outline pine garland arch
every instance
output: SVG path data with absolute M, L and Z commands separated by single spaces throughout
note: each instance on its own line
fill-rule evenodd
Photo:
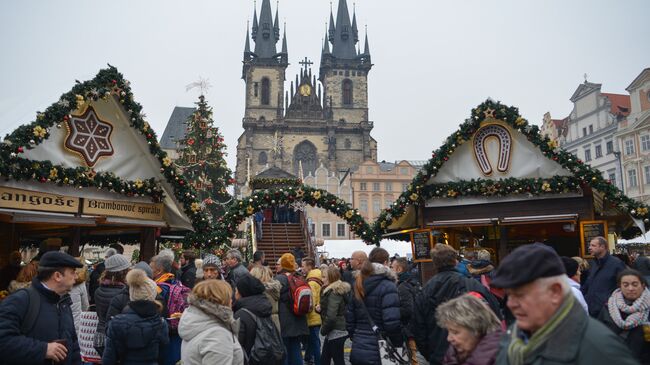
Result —
M 354 233 L 368 244 L 374 244 L 378 242 L 378 238 L 370 225 L 366 222 L 357 209 L 352 208 L 351 204 L 326 191 L 304 185 L 300 185 L 254 191 L 250 196 L 243 199 L 233 200 L 226 208 L 226 213 L 215 222 L 215 228 L 205 245 L 210 246 L 214 244 L 228 242 L 235 234 L 240 224 L 248 217 L 263 209 L 298 202 L 303 202 L 312 206 L 319 207 L 344 219 Z

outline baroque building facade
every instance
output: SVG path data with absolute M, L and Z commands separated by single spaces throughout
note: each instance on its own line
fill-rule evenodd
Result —
M 320 65 L 318 77 L 312 73 L 312 62 L 304 58 L 300 72 L 286 89 L 286 70 L 289 64 L 286 28 L 281 39 L 278 10 L 273 18 L 269 0 L 263 0 L 259 17 L 255 8 L 251 30 L 247 30 L 244 51 L 242 77 L 245 83 L 245 109 L 242 123 L 244 131 L 238 140 L 235 178 L 238 186 L 244 185 L 249 177 L 255 176 L 269 166 L 274 166 L 298 176 L 316 175 L 316 171 L 321 165 L 331 171 L 337 173 L 355 169 L 365 161 L 377 161 L 377 142 L 370 134 L 373 128 L 373 122 L 369 120 L 368 105 L 368 74 L 372 67 L 367 35 L 363 52 L 356 46 L 359 41 L 356 14 L 350 17 L 346 0 L 339 0 L 336 22 L 331 12 L 328 30 L 322 48 Z M 281 48 L 278 53 L 277 46 L 281 40 Z M 255 45 L 251 49 L 251 39 Z
M 622 165 L 624 173 L 624 191 L 626 195 L 645 203 L 650 203 L 650 68 L 645 68 L 626 89 L 629 93 L 631 110 L 627 118 L 619 123 L 618 130 L 615 135 L 622 157 Z

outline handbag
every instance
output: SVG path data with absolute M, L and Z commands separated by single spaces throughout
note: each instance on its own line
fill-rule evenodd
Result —
M 84 311 L 81 315 L 79 327 L 78 340 L 80 348 L 80 354 L 83 362 L 88 363 L 101 363 L 101 357 L 94 348 L 94 341 L 98 320 L 96 312 Z
M 368 320 L 372 330 L 378 338 L 378 342 L 380 353 L 380 358 L 385 359 L 397 364 L 404 365 L 411 364 L 411 354 L 408 348 L 404 348 L 401 355 L 388 336 L 386 336 L 374 322 L 364 302 L 354 299 L 359 303 L 365 314 Z M 404 352 L 406 352 L 406 358 L 404 358 Z

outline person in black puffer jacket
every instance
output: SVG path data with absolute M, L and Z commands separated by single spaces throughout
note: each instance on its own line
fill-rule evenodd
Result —
M 372 365 L 381 364 L 380 351 L 378 344 L 378 338 L 372 330 L 368 316 L 370 315 L 375 325 L 390 339 L 394 346 L 402 346 L 402 336 L 400 322 L 400 303 L 396 283 L 396 278 L 387 266 L 389 258 L 388 252 L 384 248 L 376 247 L 370 253 L 367 261 L 363 263 L 359 274 L 356 278 L 353 297 L 349 304 L 346 314 L 346 321 L 347 331 L 352 342 L 352 347 L 350 357 L 350 362 L 355 365 L 367 364 Z M 367 311 L 363 309 L 364 303 Z
M 468 292 L 477 292 L 486 300 L 492 310 L 501 321 L 502 318 L 498 301 L 485 287 L 476 280 L 465 276 L 455 270 L 458 254 L 451 246 L 443 244 L 437 244 L 431 252 L 433 264 L 438 272 L 424 286 L 416 298 L 412 321 L 412 330 L 418 350 L 432 365 L 441 364 L 444 356 L 448 349 L 447 330 L 438 326 L 435 316 L 436 310 L 439 305 L 449 300 Z
M 168 329 L 167 324 L 160 316 L 161 304 L 156 302 L 157 286 L 142 270 L 134 269 L 128 273 L 126 279 L 129 289 L 129 302 L 123 313 L 114 317 L 108 326 L 104 353 L 101 361 L 105 365 L 119 364 L 124 365 L 154 365 L 159 363 L 161 351 L 161 347 L 169 343 Z
M 122 313 L 127 306 L 130 300 L 129 286 L 124 286 L 121 292 L 113 298 L 110 302 L 106 317 L 107 319 L 108 324 L 112 318 Z M 153 276 L 151 268 L 145 261 L 141 261 L 132 268 L 142 270 L 146 273 L 147 277 L 153 280 Z M 166 306 L 163 299 L 161 295 L 157 295 L 156 300 L 163 303 L 163 309 L 160 313 L 165 313 Z
M 238 339 L 249 360 L 248 364 L 252 365 L 256 364 L 251 357 L 251 351 L 255 342 L 257 329 L 255 315 L 261 319 L 267 318 L 271 322 L 272 307 L 271 303 L 264 293 L 266 289 L 264 285 L 261 281 L 251 275 L 247 275 L 239 279 L 237 284 L 236 301 L 233 307 L 235 319 L 239 319 L 240 325 Z M 268 359 L 264 364 L 273 364 L 272 360 Z M 253 312 L 252 316 L 248 311 Z
M 126 286 L 125 282 L 126 276 L 130 268 L 130 263 L 126 257 L 120 254 L 116 254 L 106 259 L 105 264 L 105 270 L 100 280 L 100 285 L 94 293 L 94 297 L 98 321 L 97 329 L 94 340 L 94 347 L 100 355 L 103 354 L 106 331 L 106 325 L 109 319 L 108 312 L 111 301 L 123 291 Z

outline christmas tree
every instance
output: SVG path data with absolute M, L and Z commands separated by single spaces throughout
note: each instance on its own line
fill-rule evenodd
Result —
M 224 158 L 227 154 L 223 136 L 219 133 L 219 129 L 213 126 L 212 109 L 206 101 L 204 95 L 200 95 L 197 104 L 197 108 L 187 120 L 187 128 L 185 138 L 179 141 L 179 158 L 175 161 L 176 165 L 182 169 L 182 173 L 197 192 L 197 198 L 210 214 L 213 222 L 224 213 L 223 205 L 232 199 L 226 188 L 233 184 L 232 172 L 228 167 Z

